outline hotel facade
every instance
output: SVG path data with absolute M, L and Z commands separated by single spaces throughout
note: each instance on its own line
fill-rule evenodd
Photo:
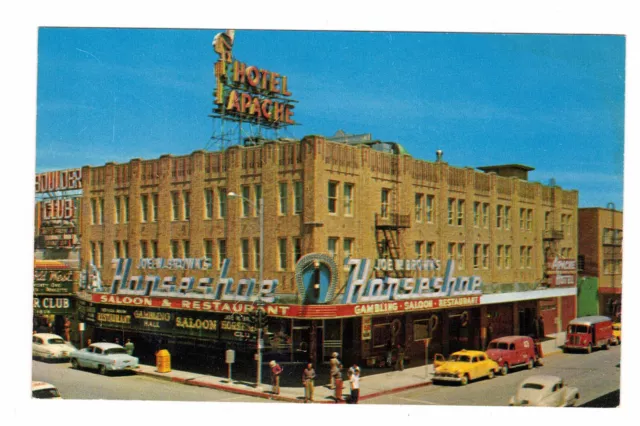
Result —
M 576 314 L 576 281 L 578 192 L 527 181 L 529 167 L 517 164 L 472 169 L 449 166 L 440 152 L 434 162 L 414 158 L 396 143 L 339 141 L 311 135 L 301 140 L 265 141 L 254 146 L 234 146 L 218 152 L 197 151 L 185 156 L 164 155 L 152 160 L 134 159 L 127 163 L 82 168 L 81 261 L 89 279 L 81 283 L 77 301 L 80 320 L 87 324 L 87 335 L 95 339 L 134 338 L 140 350 L 152 353 L 161 346 L 175 353 L 194 350 L 217 353 L 232 347 L 240 354 L 253 355 L 257 343 L 249 317 L 259 293 L 269 318 L 262 345 L 266 358 L 285 362 L 327 362 L 332 352 L 339 352 L 344 362 L 377 364 L 391 346 L 403 345 L 411 362 L 424 362 L 425 350 L 447 354 L 462 348 L 481 349 L 492 338 L 511 334 L 538 335 L 560 332 Z M 260 204 L 264 214 L 264 280 L 260 283 Z

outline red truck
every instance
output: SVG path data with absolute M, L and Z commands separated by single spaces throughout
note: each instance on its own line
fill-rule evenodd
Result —
M 582 350 L 586 350 L 587 353 L 591 353 L 592 349 L 598 347 L 604 349 L 608 349 L 613 339 L 613 335 L 612 322 L 611 318 L 604 316 L 588 316 L 575 319 L 569 322 L 567 330 L 566 338 L 563 350 L 565 352 L 576 349 Z
M 542 354 L 541 347 L 531 337 L 525 336 L 508 336 L 494 339 L 490 342 L 486 351 L 487 355 L 499 365 L 501 370 L 501 375 L 506 375 L 510 368 L 525 366 L 530 369 L 537 365 L 542 365 Z

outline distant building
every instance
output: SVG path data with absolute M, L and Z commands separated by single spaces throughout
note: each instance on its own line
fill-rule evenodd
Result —
M 580 208 L 578 224 L 579 230 L 578 246 L 579 262 L 582 270 L 581 274 L 585 276 L 597 277 L 598 281 L 599 305 L 600 313 L 613 317 L 620 315 L 622 307 L 621 303 L 622 287 L 622 252 L 623 230 L 623 213 L 614 209 L 600 208 Z

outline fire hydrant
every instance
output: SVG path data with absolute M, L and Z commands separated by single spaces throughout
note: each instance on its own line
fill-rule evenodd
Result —
M 157 372 L 162 373 L 166 373 L 171 371 L 171 357 L 168 351 L 163 349 L 156 353 L 156 360 Z

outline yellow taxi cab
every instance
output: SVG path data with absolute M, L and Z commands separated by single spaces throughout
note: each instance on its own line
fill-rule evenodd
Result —
M 488 356 L 485 352 L 472 350 L 461 350 L 450 355 L 449 359 L 445 360 L 442 354 L 435 354 L 434 361 L 435 373 L 433 378 L 433 382 L 446 381 L 457 382 L 461 385 L 466 385 L 469 381 L 484 377 L 491 379 L 500 371 L 500 366 Z
M 612 324 L 612 343 L 616 345 L 622 344 L 621 343 L 621 323 L 617 322 Z

